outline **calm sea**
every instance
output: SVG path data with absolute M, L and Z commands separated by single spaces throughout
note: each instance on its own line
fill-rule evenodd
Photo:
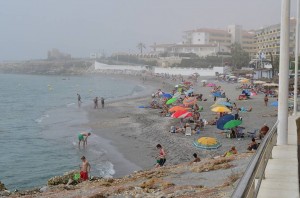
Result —
M 17 189 L 24 189 L 39 186 L 43 186 L 50 177 L 63 174 L 63 173 L 72 169 L 78 169 L 81 155 L 86 155 L 93 165 L 92 175 L 99 176 L 105 176 L 114 175 L 115 171 L 114 166 L 106 155 L 106 150 L 99 145 L 100 137 L 89 138 L 89 146 L 87 150 L 79 150 L 77 146 L 77 135 L 79 131 L 89 131 L 89 128 L 78 128 L 78 124 L 82 124 L 87 122 L 87 116 L 83 106 L 87 106 L 92 105 L 92 101 L 95 96 L 110 98 L 106 101 L 141 93 L 146 90 L 143 86 L 139 86 L 136 82 L 129 80 L 118 80 L 112 77 L 102 76 L 72 76 L 68 77 L 62 76 L 15 75 L 7 74 L 0 74 L 0 110 L 1 114 L 0 121 L 0 179 L 10 190 Z M 80 109 L 77 105 L 77 93 L 81 94 L 83 105 Z

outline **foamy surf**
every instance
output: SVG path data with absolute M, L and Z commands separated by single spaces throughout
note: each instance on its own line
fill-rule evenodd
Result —
M 96 168 L 99 173 L 100 176 L 104 178 L 112 178 L 115 173 L 114 166 L 111 162 L 107 161 L 103 161 L 105 162 L 101 162 L 96 165 Z

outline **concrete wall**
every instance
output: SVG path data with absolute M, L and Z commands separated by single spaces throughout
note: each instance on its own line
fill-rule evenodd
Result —
M 166 73 L 172 75 L 190 75 L 196 73 L 197 73 L 201 76 L 215 76 L 216 72 L 220 73 L 224 73 L 225 71 L 225 67 L 215 66 L 217 67 L 209 68 L 166 68 L 158 67 L 140 66 L 120 65 L 109 65 L 97 62 L 95 62 L 95 70 L 119 70 L 126 71 L 124 70 L 139 71 L 148 71 L 159 74 Z
M 95 60 L 95 70 L 130 70 L 137 71 L 150 70 L 149 67 L 145 66 L 140 66 L 124 65 L 109 65 L 102 63 L 96 62 Z
M 155 67 L 155 73 L 167 73 L 173 75 L 190 75 L 194 73 L 198 73 L 201 76 L 215 76 L 216 72 L 221 73 L 225 72 L 224 71 L 224 67 L 213 67 L 212 69 L 206 68 L 170 68 L 163 68 Z

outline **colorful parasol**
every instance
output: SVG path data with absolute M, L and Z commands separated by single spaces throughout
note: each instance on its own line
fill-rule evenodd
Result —
M 208 137 L 202 137 L 200 138 L 193 143 L 195 147 L 202 149 L 210 150 L 214 150 L 219 148 L 220 146 L 221 148 L 221 145 L 217 140 L 216 138 Z
M 166 103 L 168 105 L 174 103 L 176 101 L 177 101 L 178 98 L 173 98 L 169 99 Z
M 197 103 L 197 101 L 196 97 L 188 97 L 183 100 L 183 104 L 187 106 L 191 105 L 195 105 L 193 104 Z
M 229 109 L 226 107 L 218 106 L 213 108 L 212 107 L 211 111 L 220 113 L 223 112 L 221 113 L 226 112 L 231 112 L 230 109 Z
M 225 129 L 229 129 L 233 128 L 242 124 L 242 121 L 240 120 L 233 120 L 229 121 L 225 124 L 223 128 Z
M 185 111 L 191 108 L 185 108 L 181 106 L 175 106 L 171 108 L 170 107 L 169 112 L 175 112 L 180 110 L 182 111 L 186 110 Z

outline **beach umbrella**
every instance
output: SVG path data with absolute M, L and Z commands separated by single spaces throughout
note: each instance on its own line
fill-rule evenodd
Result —
M 275 101 L 271 103 L 271 106 L 278 107 L 278 101 Z M 292 100 L 288 100 L 288 105 L 289 107 L 293 106 L 293 101 Z
M 249 83 L 249 79 L 242 79 L 241 81 L 240 79 L 240 83 Z
M 194 115 L 192 113 L 185 110 L 180 110 L 178 111 L 177 111 L 170 116 L 173 118 L 186 118 L 191 117 Z
M 210 87 L 215 87 L 217 85 L 213 83 L 209 83 L 205 86 Z
M 252 83 L 257 84 L 265 84 L 267 82 L 263 81 L 255 81 Z
M 215 97 L 222 97 L 222 96 L 221 92 L 214 92 L 211 94 Z
M 230 129 L 240 125 L 241 123 L 242 125 L 242 121 L 240 120 L 232 120 L 230 121 L 229 121 L 225 124 L 223 128 L 226 129 Z
M 265 87 L 278 87 L 279 85 L 275 83 L 267 83 L 262 85 Z
M 185 108 L 181 106 L 175 106 L 171 108 L 170 107 L 169 112 L 175 112 L 180 110 L 184 111 L 183 110 L 191 109 L 189 108 Z
M 275 101 L 271 103 L 271 106 L 278 107 L 278 101 Z
M 213 108 L 212 107 L 211 111 L 220 113 L 221 112 L 231 112 L 230 109 L 229 109 L 226 107 L 218 106 Z
M 168 93 L 164 93 L 162 96 L 165 98 L 172 98 L 172 95 Z
M 215 103 L 215 105 L 214 103 L 211 107 L 210 105 L 210 108 L 221 107 L 227 107 L 225 105 Z
M 173 98 L 169 99 L 166 103 L 168 105 L 174 103 L 176 101 L 177 101 L 178 98 Z
M 217 104 L 222 105 L 229 107 L 233 106 L 232 105 L 231 103 L 224 101 L 221 102 Z
M 227 114 L 223 116 L 218 119 L 216 123 L 217 128 L 221 130 L 224 130 L 224 125 L 228 122 L 232 120 L 234 120 L 234 115 L 228 114 Z
M 193 145 L 197 148 L 208 150 L 213 150 L 217 149 L 222 146 L 221 145 L 216 138 L 208 137 L 203 137 L 199 138 L 200 139 L 194 141 Z
M 191 105 L 195 105 L 193 104 L 197 103 L 197 101 L 196 97 L 188 97 L 183 100 L 183 104 L 187 106 Z

